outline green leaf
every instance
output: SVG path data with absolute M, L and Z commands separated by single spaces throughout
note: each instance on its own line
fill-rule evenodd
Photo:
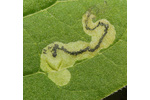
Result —
M 24 58 L 23 68 L 24 90 L 24 100 L 99 100 L 107 96 L 121 88 L 127 85 L 127 80 L 127 26 L 127 12 L 127 8 L 126 0 L 77 0 L 41 0 L 24 0 L 23 23 L 24 33 L 23 40 L 24 50 L 23 54 Z M 89 43 L 91 41 L 91 37 L 87 35 L 83 29 L 82 22 L 82 17 L 88 10 L 97 17 L 93 20 L 95 22 L 101 19 L 106 19 L 114 26 L 116 33 L 114 42 L 108 47 L 99 51 L 99 52 L 91 58 L 86 59 L 77 61 L 72 67 L 66 68 L 71 74 L 71 78 L 68 84 L 61 86 L 55 84 L 52 80 L 48 78 L 48 73 L 40 69 L 40 67 L 42 50 L 48 45 L 57 41 L 65 44 L 73 42 L 82 41 Z

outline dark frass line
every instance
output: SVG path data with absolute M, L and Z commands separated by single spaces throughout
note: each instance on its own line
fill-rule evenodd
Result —
M 106 35 L 107 33 L 107 29 L 108 31 L 109 25 L 107 24 L 102 23 L 104 22 L 98 22 L 98 24 L 93 28 L 88 27 L 88 19 L 90 15 L 88 13 L 87 19 L 85 21 L 86 27 L 84 27 L 88 30 L 91 30 L 92 31 L 96 29 L 96 28 L 100 26 L 104 26 L 105 27 L 104 32 L 104 33 L 101 38 L 100 38 L 98 43 L 94 48 L 90 48 L 89 46 L 83 49 L 81 49 L 78 51 L 71 51 L 67 50 L 64 46 L 60 47 L 59 46 L 58 44 L 54 44 L 54 47 L 52 47 L 54 48 L 50 47 L 47 48 L 50 49 L 52 48 L 52 52 L 53 52 L 52 55 L 54 57 L 58 56 L 57 55 L 57 49 L 60 50 L 61 50 L 71 55 L 77 55 L 82 54 L 82 53 L 87 51 L 92 52 L 93 52 L 101 46 L 99 45 L 103 42 L 102 41 Z M 46 50 L 44 49 L 43 48 L 43 53 L 46 54 Z

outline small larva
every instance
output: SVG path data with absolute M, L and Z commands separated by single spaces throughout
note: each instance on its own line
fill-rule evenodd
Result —
M 44 72 L 48 73 L 48 78 L 52 80 L 55 84 L 61 86 L 65 85 L 70 81 L 71 75 L 67 68 L 72 67 L 77 60 L 83 60 L 81 59 L 91 58 L 95 56 L 101 49 L 109 47 L 113 42 L 115 40 L 115 36 L 116 32 L 114 26 L 109 23 L 110 22 L 105 19 L 103 19 L 96 21 L 94 24 L 92 20 L 95 16 L 89 12 L 88 11 L 83 15 L 82 19 L 83 29 L 84 31 L 87 35 L 91 36 L 91 42 L 89 43 L 82 41 L 71 42 L 67 44 L 64 44 L 60 42 L 55 42 L 48 45 L 44 48 L 43 48 L 41 56 L 41 62 L 40 67 Z

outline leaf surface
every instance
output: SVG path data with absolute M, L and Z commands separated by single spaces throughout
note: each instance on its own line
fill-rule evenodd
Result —
M 126 18 L 127 14 L 126 9 L 126 0 L 113 0 L 109 1 L 99 0 L 80 0 L 76 1 L 72 0 L 56 0 L 58 1 L 46 0 L 45 2 L 42 0 L 24 0 L 24 11 L 23 26 L 24 38 L 23 36 L 24 62 L 23 70 L 24 78 L 24 100 L 77 100 L 99 100 L 109 95 L 114 92 L 123 87 L 127 84 L 127 38 L 127 31 Z M 47 74 L 41 71 L 40 66 L 40 56 L 44 47 L 53 42 L 58 41 L 64 43 L 75 42 L 79 40 L 87 42 L 90 42 L 90 37 L 83 31 L 82 22 L 82 15 L 91 9 L 96 17 L 95 21 L 102 19 L 107 19 L 115 27 L 116 33 L 116 37 L 114 43 L 109 47 L 100 51 L 95 57 L 76 62 L 73 67 L 68 68 L 71 74 L 71 78 L 70 82 L 66 85 L 61 87 L 52 82 L 47 76 Z

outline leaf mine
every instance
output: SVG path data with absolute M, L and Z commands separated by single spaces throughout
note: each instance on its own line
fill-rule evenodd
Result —
M 116 32 L 114 26 L 109 23 L 110 22 L 105 19 L 103 19 L 96 21 L 94 24 L 92 20 L 95 16 L 89 12 L 87 11 L 82 17 L 82 23 L 84 32 L 88 35 L 91 36 L 91 41 L 90 43 L 82 41 L 71 42 L 66 44 L 59 42 L 55 42 L 48 45 L 44 48 L 43 48 L 41 56 L 41 62 L 40 67 L 44 72 L 48 73 L 48 78 L 52 80 L 56 85 L 63 86 L 69 83 L 71 76 L 71 75 L 67 68 L 72 67 L 75 63 L 75 62 L 80 60 L 94 57 L 100 50 L 108 47 L 112 44 L 115 39 L 115 36 Z

